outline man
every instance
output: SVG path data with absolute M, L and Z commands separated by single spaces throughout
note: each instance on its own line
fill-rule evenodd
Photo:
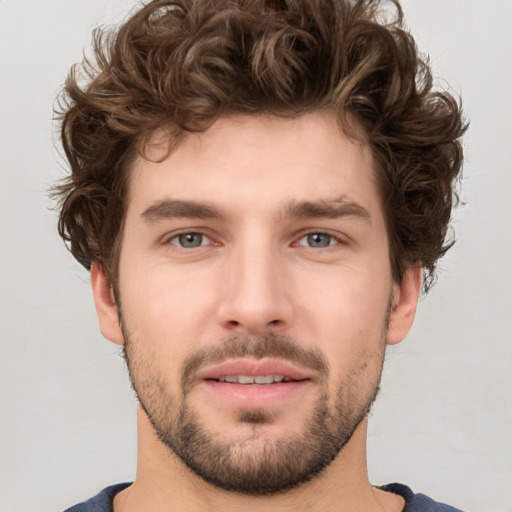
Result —
M 111 341 L 123 346 L 130 377 L 138 398 L 138 467 L 134 483 L 113 486 L 69 511 L 172 511 L 236 510 L 408 512 L 456 510 L 398 484 L 377 488 L 370 484 L 366 468 L 367 415 L 377 394 L 386 346 L 402 342 L 413 322 L 419 289 L 429 290 L 437 259 L 451 246 L 446 237 L 452 205 L 453 185 L 462 165 L 461 137 L 465 129 L 458 104 L 450 95 L 433 90 L 429 67 L 419 58 L 413 39 L 403 28 L 401 7 L 394 2 L 395 20 L 375 2 L 328 1 L 156 0 L 139 10 L 115 33 L 95 34 L 95 63 L 85 63 L 86 83 L 75 69 L 66 82 L 61 136 L 72 173 L 59 189 L 62 205 L 59 230 L 74 256 L 89 270 L 101 331 Z

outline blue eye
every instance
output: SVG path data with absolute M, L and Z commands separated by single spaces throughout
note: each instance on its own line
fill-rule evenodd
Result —
M 211 241 L 209 238 L 201 233 L 195 232 L 190 232 L 186 233 L 182 233 L 174 237 L 169 241 L 173 244 L 186 249 L 191 249 L 200 247 Z
M 298 245 L 301 246 L 305 246 L 313 248 L 324 248 L 338 243 L 337 239 L 331 235 L 324 233 L 319 232 L 317 233 L 311 233 L 304 236 L 299 240 Z

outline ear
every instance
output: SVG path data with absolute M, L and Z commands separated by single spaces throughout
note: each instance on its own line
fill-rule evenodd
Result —
M 422 281 L 422 267 L 412 267 L 407 270 L 400 284 L 396 283 L 393 286 L 392 307 L 389 320 L 389 327 L 386 339 L 388 345 L 398 344 L 405 338 L 412 326 L 416 311 L 419 293 Z
M 103 265 L 96 262 L 92 264 L 90 273 L 91 283 L 100 330 L 104 337 L 112 342 L 120 345 L 124 343 L 123 337 L 119 322 L 118 312 L 113 293 L 110 283 L 106 276 Z

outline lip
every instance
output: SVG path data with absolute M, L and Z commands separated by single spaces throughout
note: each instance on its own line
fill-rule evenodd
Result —
M 312 384 L 312 376 L 304 371 L 297 368 L 291 364 L 284 361 L 269 359 L 254 360 L 248 359 L 241 360 L 229 360 L 218 365 L 206 368 L 198 373 L 197 377 L 201 388 L 206 391 L 211 398 L 220 405 L 241 409 L 262 409 L 276 407 L 299 400 Z M 227 375 L 242 375 L 255 377 L 269 375 L 279 375 L 293 379 L 288 382 L 280 382 L 269 384 L 242 384 L 217 381 L 219 377 Z
M 279 360 L 265 358 L 260 360 L 252 359 L 229 360 L 217 365 L 208 367 L 198 372 L 197 381 L 209 380 L 216 381 L 222 376 L 231 375 L 244 375 L 253 377 L 271 375 L 281 375 L 296 381 L 310 380 L 312 376 L 289 363 Z

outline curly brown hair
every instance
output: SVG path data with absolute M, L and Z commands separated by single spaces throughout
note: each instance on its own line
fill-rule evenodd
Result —
M 462 167 L 462 148 L 460 139 L 466 128 L 459 102 L 449 93 L 434 89 L 428 61 L 419 54 L 413 38 L 404 27 L 402 9 L 397 1 L 391 0 L 392 13 L 374 0 L 156 0 L 143 7 L 118 29 L 96 30 L 93 37 L 94 58 L 72 68 L 60 99 L 59 112 L 63 145 L 72 173 L 55 190 L 60 203 L 59 232 L 75 258 L 89 270 L 92 262 L 101 262 L 115 290 L 125 211 L 129 165 L 138 153 L 144 155 L 145 142 L 156 129 L 164 127 L 170 129 L 170 151 L 184 133 L 204 131 L 221 116 L 229 114 L 269 114 L 291 118 L 317 109 L 329 109 L 336 113 L 342 127 L 350 134 L 348 115 L 355 119 L 375 157 L 387 224 L 393 277 L 400 282 L 407 267 L 421 265 L 424 269 L 424 290 L 430 288 L 437 261 L 454 242 L 446 237 L 454 198 L 454 185 Z

